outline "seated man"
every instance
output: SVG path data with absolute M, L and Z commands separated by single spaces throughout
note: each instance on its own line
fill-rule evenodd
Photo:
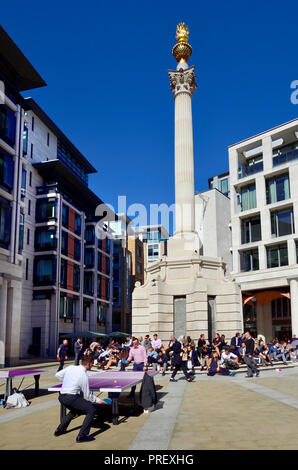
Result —
M 244 359 L 246 351 L 245 342 L 242 342 L 241 345 L 240 349 L 239 347 L 239 351 L 240 357 L 242 362 L 244 362 Z
M 222 367 L 226 367 L 228 369 L 238 369 L 239 367 L 239 361 L 237 355 L 232 352 L 230 348 L 226 347 L 225 347 L 221 355 L 221 365 Z
M 208 362 L 210 357 L 210 350 L 207 344 L 204 344 L 201 350 L 201 370 L 202 372 L 205 368 L 207 371 L 208 366 Z
M 148 363 L 149 366 L 153 365 L 154 370 L 156 370 L 156 366 L 155 368 L 154 364 L 157 364 L 158 355 L 158 351 L 155 350 L 151 347 L 149 347 L 147 351 Z
M 239 332 L 237 332 L 234 337 L 231 338 L 231 341 L 230 346 L 234 346 L 235 350 L 233 352 L 237 355 L 240 353 L 238 352 L 241 346 L 241 336 Z
M 190 345 L 189 347 L 188 345 L 188 355 L 190 362 L 191 360 L 191 365 L 192 371 L 194 371 L 194 367 L 199 366 L 200 366 L 200 362 L 198 357 L 198 353 L 194 345 Z
M 97 368 L 104 367 L 107 363 L 111 357 L 112 356 L 112 352 L 110 347 L 108 345 L 105 350 L 102 351 L 99 355 L 97 360 L 98 362 Z
M 201 334 L 199 340 L 198 339 L 198 344 L 197 349 L 199 357 L 201 358 L 203 347 L 207 344 L 205 339 L 205 335 L 203 334 Z
M 278 342 L 279 341 L 274 341 L 273 345 L 271 345 L 270 356 L 274 361 L 278 361 L 281 358 L 284 364 L 286 364 L 286 359 L 284 354 L 281 350 L 281 348 Z
M 162 369 L 164 371 L 162 372 L 162 376 L 164 376 L 167 368 L 167 357 L 165 353 L 161 350 L 159 350 L 158 353 L 157 362 L 155 363 L 153 363 L 153 369 L 156 370 L 158 364 Z
M 93 356 L 84 356 L 81 361 L 81 365 L 78 366 L 72 365 L 56 373 L 56 377 L 60 380 L 62 380 L 62 386 L 60 390 L 59 399 L 60 403 L 64 405 L 70 411 L 62 420 L 54 434 L 56 437 L 65 433 L 68 426 L 73 418 L 77 415 L 82 413 L 86 415 L 76 440 L 76 442 L 85 442 L 95 440 L 89 434 L 92 421 L 96 413 L 96 408 L 93 404 L 107 404 L 103 400 L 93 395 L 89 388 L 89 380 L 87 375 L 87 371 L 90 371 L 93 365 Z M 83 398 L 84 395 L 86 399 Z

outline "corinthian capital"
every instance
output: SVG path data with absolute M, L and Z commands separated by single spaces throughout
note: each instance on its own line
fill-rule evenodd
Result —
M 195 80 L 194 70 L 194 66 L 191 67 L 184 70 L 180 69 L 179 71 L 168 71 L 170 82 L 171 89 L 175 97 L 179 93 L 188 93 L 192 97 L 194 92 L 197 87 Z

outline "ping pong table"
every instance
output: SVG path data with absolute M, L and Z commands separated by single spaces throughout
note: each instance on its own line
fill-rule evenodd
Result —
M 88 372 L 90 391 L 97 392 L 107 392 L 109 397 L 112 401 L 112 421 L 114 425 L 119 424 L 118 417 L 119 419 L 119 397 L 122 392 L 135 386 L 143 381 L 144 373 L 146 372 L 138 371 L 116 371 L 94 372 Z M 59 392 L 63 384 L 58 384 L 48 388 L 48 391 L 52 391 Z M 66 407 L 60 403 L 60 419 L 62 420 L 66 413 Z M 146 373 L 152 377 L 159 373 L 158 371 L 147 371 Z M 134 400 L 134 408 L 135 406 L 135 398 L 134 389 L 132 389 L 132 397 Z
M 29 376 L 33 376 L 35 381 L 35 396 L 39 396 L 39 381 L 40 375 L 47 372 L 42 370 L 20 369 L 11 369 L 7 370 L 0 370 L 0 380 L 2 379 L 6 381 L 4 397 L 5 402 L 10 394 L 12 394 L 12 380 L 16 378 L 21 378 L 23 383 L 24 378 Z

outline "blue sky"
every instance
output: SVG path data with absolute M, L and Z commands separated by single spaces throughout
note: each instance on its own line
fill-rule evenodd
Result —
M 298 51 L 297 30 L 298 4 L 294 1 L 231 1 L 227 2 L 191 0 L 184 2 L 174 0 L 110 2 L 95 0 L 78 1 L 63 0 L 46 3 L 34 0 L 29 2 L 16 0 L 1 5 L 1 24 L 47 82 L 47 87 L 29 92 L 24 96 L 32 96 L 98 170 L 98 174 L 90 175 L 90 187 L 106 202 L 116 206 L 118 195 L 126 195 L 128 204 L 141 203 L 148 207 L 150 203 L 165 203 L 171 205 L 174 201 L 174 101 L 169 85 L 167 70 L 176 68 L 176 62 L 170 52 L 175 42 L 176 24 L 184 20 L 190 28 L 190 41 L 194 51 L 188 65 L 195 65 L 198 87 L 193 99 L 195 169 L 195 185 L 198 192 L 207 189 L 208 177 L 228 170 L 228 146 L 243 139 L 297 117 L 298 106 L 291 103 L 291 82 L 298 79 L 297 55 Z

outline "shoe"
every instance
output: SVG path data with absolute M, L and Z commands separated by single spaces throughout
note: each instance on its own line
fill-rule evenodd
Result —
M 189 382 L 190 382 L 194 381 L 194 377 L 192 377 L 194 376 L 190 377 L 187 379 L 185 379 Z
M 253 375 L 251 376 L 246 375 L 245 378 L 253 378 Z
M 229 375 L 231 376 L 235 376 L 236 372 L 234 371 L 230 371 Z
M 178 381 L 174 378 L 170 378 L 170 382 L 176 382 Z
M 61 435 L 66 433 L 66 430 L 63 430 L 59 425 L 58 428 L 55 430 L 54 435 L 55 436 L 57 437 Z
M 166 375 L 164 371 L 162 374 L 162 376 L 165 376 Z
M 258 377 L 260 373 L 259 370 L 256 374 L 256 377 Z
M 76 439 L 76 442 L 89 442 L 95 440 L 95 438 L 91 436 L 83 435 L 78 435 Z

